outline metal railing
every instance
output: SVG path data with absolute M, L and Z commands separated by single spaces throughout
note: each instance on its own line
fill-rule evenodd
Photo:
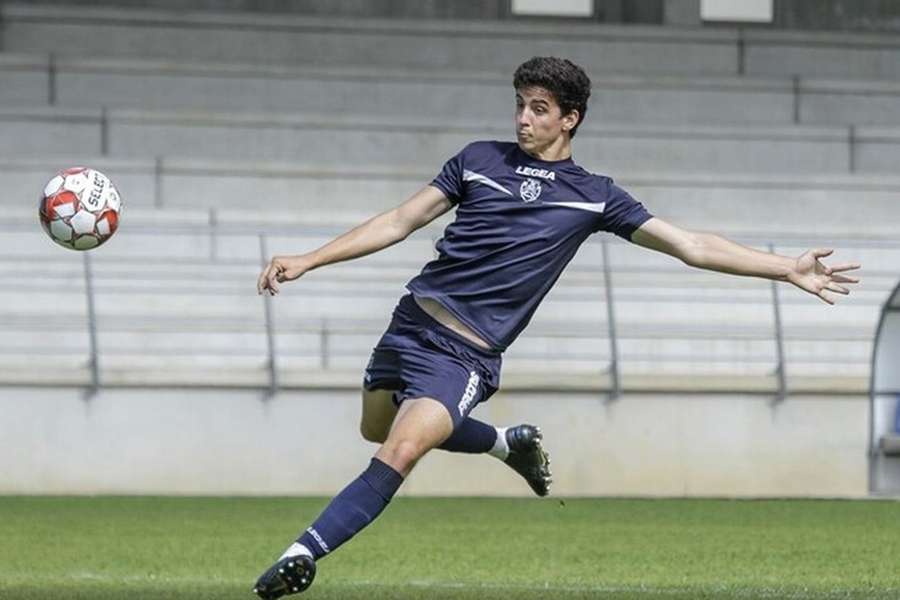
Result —
M 778 382 L 778 394 L 776 400 L 783 401 L 787 395 L 787 389 L 785 363 L 784 340 L 784 335 L 781 317 L 781 305 L 778 284 L 773 280 L 771 284 L 772 295 L 773 299 L 772 303 L 774 318 L 774 333 L 777 358 L 777 365 L 775 371 Z M 773 243 L 769 243 L 768 248 L 770 253 L 775 253 L 775 247 Z
M 88 329 L 90 344 L 90 355 L 89 364 L 91 375 L 91 382 L 86 394 L 88 398 L 96 394 L 100 387 L 99 354 L 97 339 L 97 326 L 95 306 L 95 296 L 93 286 L 93 277 L 92 262 L 90 253 L 84 251 L 83 257 L 86 300 Z
M 268 357 L 269 385 L 268 395 L 272 396 L 278 391 L 278 377 L 276 348 L 274 334 L 273 313 L 271 305 L 271 297 L 267 294 L 262 294 L 265 318 Z M 263 269 L 267 263 L 268 252 L 265 234 L 259 234 L 260 254 L 260 265 Z

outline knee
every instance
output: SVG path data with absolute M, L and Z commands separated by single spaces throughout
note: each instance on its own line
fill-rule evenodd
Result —
M 364 440 L 371 442 L 380 443 L 386 442 L 387 434 L 383 427 L 374 426 L 363 419 L 360 424 L 360 432 Z
M 396 440 L 390 439 L 385 442 L 380 451 L 381 459 L 399 472 L 404 473 L 408 473 L 419 459 L 430 449 L 427 446 L 415 440 L 409 439 L 402 439 Z

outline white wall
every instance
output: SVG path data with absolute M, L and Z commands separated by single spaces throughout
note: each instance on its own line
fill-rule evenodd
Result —
M 706 21 L 736 21 L 759 22 L 771 22 L 773 18 L 773 0 L 701 0 L 700 11 L 702 19 Z
M 107 390 L 86 403 L 74 389 L 0 388 L 0 493 L 293 494 L 333 494 L 365 467 L 373 448 L 357 435 L 358 399 L 355 390 L 283 393 L 266 403 L 251 391 Z M 553 461 L 556 493 L 562 495 L 739 496 L 861 496 L 866 494 L 866 399 L 862 397 L 795 397 L 773 408 L 768 397 L 703 395 L 698 396 L 632 395 L 606 405 L 598 395 L 583 393 L 498 394 L 474 416 L 504 425 L 528 420 L 542 426 Z M 435 453 L 425 458 L 403 490 L 410 494 L 465 494 L 528 495 L 527 487 L 503 465 L 489 457 Z
M 522 15 L 539 15 L 590 17 L 593 13 L 594 7 L 594 0 L 512 0 L 511 9 L 513 14 Z

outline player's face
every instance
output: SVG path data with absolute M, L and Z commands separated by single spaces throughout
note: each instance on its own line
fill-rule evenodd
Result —
M 531 87 L 516 90 L 516 131 L 518 144 L 522 149 L 530 154 L 538 154 L 560 143 L 564 134 L 573 128 L 577 123 L 578 116 L 577 111 L 573 111 L 567 115 L 562 115 L 561 109 L 550 92 L 540 87 Z

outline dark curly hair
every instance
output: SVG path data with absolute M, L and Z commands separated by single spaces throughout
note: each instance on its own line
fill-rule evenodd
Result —
M 561 109 L 562 115 L 566 115 L 573 110 L 577 110 L 579 114 L 579 122 L 568 132 L 573 139 L 578 127 L 584 119 L 587 111 L 587 102 L 590 96 L 591 86 L 590 79 L 582 68 L 568 60 L 555 57 L 533 57 L 519 66 L 515 72 L 513 80 L 514 89 L 518 90 L 534 86 L 546 89 L 554 98 Z

